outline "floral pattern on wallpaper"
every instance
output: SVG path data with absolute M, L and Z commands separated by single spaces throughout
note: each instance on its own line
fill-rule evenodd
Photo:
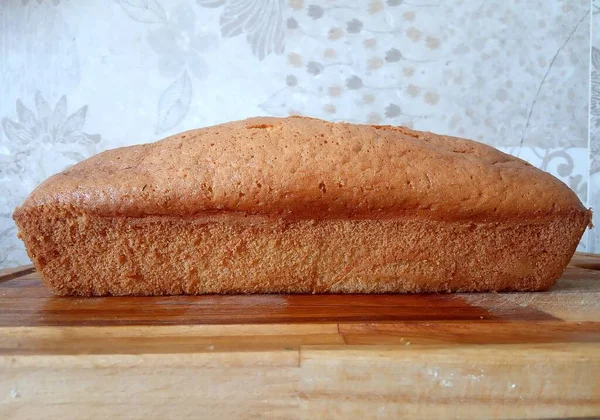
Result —
M 208 51 L 215 50 L 218 44 L 218 38 L 215 34 L 203 32 L 196 24 L 196 17 L 194 11 L 189 4 L 183 3 L 174 8 L 161 26 L 150 31 L 147 38 L 149 45 L 159 57 L 158 65 L 160 73 L 167 78 L 172 78 L 181 74 L 183 70 L 189 70 L 192 75 L 201 80 L 205 78 L 209 70 L 209 66 L 202 54 Z
M 67 115 L 67 98 L 64 94 L 52 109 L 40 91 L 35 93 L 35 112 L 26 107 L 19 98 L 16 102 L 16 121 L 9 118 L 2 118 L 2 128 L 8 141 L 5 146 L 19 159 L 15 160 L 16 165 L 7 169 L 21 173 L 31 169 L 32 164 L 28 160 L 34 150 L 44 145 L 55 146 L 62 144 L 68 145 L 70 149 L 59 152 L 65 157 L 75 162 L 82 160 L 95 152 L 95 146 L 100 140 L 100 134 L 88 134 L 81 131 L 84 125 L 87 112 L 87 104 L 80 108 L 71 115 Z
M 177 126 L 187 116 L 193 96 L 190 75 L 202 81 L 211 70 L 202 53 L 216 50 L 220 39 L 213 33 L 204 32 L 197 24 L 197 13 L 189 3 L 180 3 L 167 13 L 158 0 L 115 0 L 129 17 L 135 21 L 155 26 L 147 35 L 148 44 L 159 57 L 158 66 L 160 73 L 166 78 L 174 80 L 165 89 L 159 100 L 157 111 L 156 133 L 160 134 Z M 223 8 L 220 18 L 221 38 L 227 38 L 245 35 L 254 55 L 260 60 L 271 54 L 282 54 L 284 49 L 283 2 L 279 0 L 197 0 L 197 4 L 205 8 Z
M 157 108 L 157 119 L 155 132 L 159 134 L 176 126 L 187 115 L 192 99 L 192 86 L 189 74 L 199 79 L 204 79 L 209 70 L 208 65 L 202 56 L 203 52 L 215 47 L 217 41 L 215 36 L 197 30 L 196 25 L 195 13 L 189 4 L 183 3 L 176 7 L 168 14 L 157 0 L 115 0 L 129 17 L 135 21 L 146 24 L 151 24 L 155 27 L 148 32 L 147 39 L 149 45 L 158 56 L 158 67 L 161 75 L 173 81 L 165 89 L 160 97 Z
M 415 97 L 422 88 L 413 85 L 405 86 L 402 82 L 371 84 L 361 76 L 354 73 L 355 69 L 366 65 L 366 74 L 370 75 L 385 66 L 396 66 L 398 73 L 407 76 L 414 72 L 414 68 L 402 68 L 401 63 L 421 64 L 438 62 L 435 58 L 423 59 L 405 57 L 399 49 L 391 46 L 379 55 L 372 55 L 366 63 L 357 62 L 354 57 L 340 58 L 340 44 L 346 44 L 365 51 L 370 55 L 377 49 L 378 39 L 404 34 L 404 29 L 398 28 L 384 18 L 384 24 L 374 28 L 367 27 L 363 21 L 363 13 L 369 18 L 376 15 L 384 15 L 385 9 L 400 6 L 403 2 L 389 0 L 386 5 L 382 2 L 357 3 L 353 6 L 306 4 L 302 1 L 290 1 L 291 15 L 285 22 L 291 37 L 298 36 L 318 41 L 317 55 L 307 56 L 301 52 L 291 51 L 287 53 L 287 63 L 291 71 L 285 78 L 285 86 L 273 94 L 259 107 L 268 114 L 279 116 L 295 114 L 324 114 L 329 120 L 377 124 L 390 120 L 397 124 L 412 126 L 415 119 L 426 119 L 431 115 L 410 113 L 394 100 L 387 102 L 387 97 L 399 94 L 406 90 Z M 346 115 L 337 102 L 346 101 L 349 96 L 358 96 L 357 106 L 365 109 L 366 118 L 357 118 Z M 318 35 L 307 28 L 326 20 L 330 14 L 335 24 Z M 313 90 L 327 74 L 340 74 L 339 81 L 326 87 L 319 87 L 318 91 Z M 435 104 L 440 100 L 437 92 L 423 92 L 427 103 Z M 340 12 L 349 11 L 360 18 L 352 17 L 345 20 L 340 18 Z M 436 49 L 439 44 L 439 38 L 428 37 L 427 43 Z M 437 7 L 433 5 L 409 3 L 416 8 Z M 376 103 L 381 111 L 372 111 Z
M 199 5 L 205 7 L 223 7 L 220 19 L 221 34 L 223 38 L 245 35 L 254 55 L 261 61 L 270 54 L 282 54 L 284 50 L 284 44 L 285 32 L 283 18 L 284 0 L 196 0 Z

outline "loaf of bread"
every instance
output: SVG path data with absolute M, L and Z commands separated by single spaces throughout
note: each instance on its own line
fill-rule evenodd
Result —
M 398 127 L 333 123 L 311 118 L 254 118 L 182 133 L 154 143 L 117 149 L 98 154 L 44 181 L 13 214 L 30 256 L 46 284 L 58 295 L 162 295 L 222 293 L 391 293 L 420 292 L 533 291 L 548 289 L 561 276 L 591 218 L 591 211 L 584 208 L 575 194 L 559 180 L 523 161 L 476 142 Z

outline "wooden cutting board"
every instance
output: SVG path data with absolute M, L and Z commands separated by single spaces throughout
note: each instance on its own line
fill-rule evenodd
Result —
M 549 418 L 600 417 L 600 257 L 578 254 L 559 282 L 550 292 L 512 294 L 292 296 L 274 295 L 122 298 L 55 298 L 41 286 L 38 274 L 29 266 L 0 271 L 0 418 L 106 418 L 287 418 Z

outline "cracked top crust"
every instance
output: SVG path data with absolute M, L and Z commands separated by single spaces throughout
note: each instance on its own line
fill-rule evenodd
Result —
M 397 127 L 331 123 L 317 119 L 293 117 L 285 118 L 258 117 L 185 132 L 151 144 L 120 148 L 103 152 L 51 177 L 35 189 L 22 206 L 15 211 L 15 219 L 23 212 L 57 208 L 84 214 L 137 217 L 162 215 L 176 217 L 197 216 L 217 213 L 254 214 L 286 218 L 382 218 L 417 215 L 440 219 L 498 220 L 516 218 L 537 218 L 552 214 L 587 212 L 573 191 L 557 179 L 521 160 L 478 142 Z

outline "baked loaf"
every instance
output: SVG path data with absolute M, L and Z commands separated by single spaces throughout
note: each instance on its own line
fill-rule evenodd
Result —
M 317 119 L 292 117 L 288 118 L 254 118 L 182 133 L 151 144 L 121 148 L 98 154 L 44 181 L 13 214 L 31 258 L 46 284 L 58 295 L 152 295 L 229 293 L 377 293 L 483 291 L 535 291 L 550 288 L 564 270 L 592 216 L 565 184 L 523 161 L 476 142 L 397 127 L 331 123 Z

